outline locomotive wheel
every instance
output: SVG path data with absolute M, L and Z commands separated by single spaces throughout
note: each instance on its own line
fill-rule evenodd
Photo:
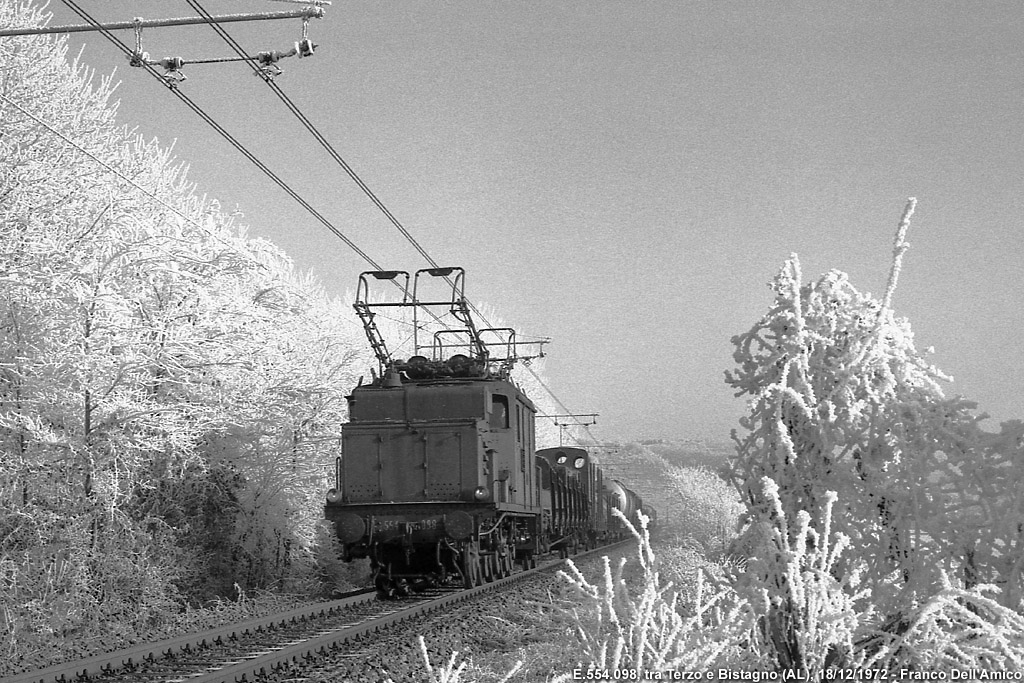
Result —
M 502 561 L 499 552 L 495 552 L 491 557 L 492 567 L 492 574 L 495 580 L 496 580 L 506 577 L 502 571 Z
M 502 566 L 500 554 L 496 551 L 490 558 L 491 562 L 492 574 L 495 580 L 504 578 L 504 575 L 502 571 Z
M 465 588 L 473 588 L 482 584 L 481 567 L 479 547 L 476 543 L 467 543 L 462 558 L 461 569 L 463 573 L 463 583 Z

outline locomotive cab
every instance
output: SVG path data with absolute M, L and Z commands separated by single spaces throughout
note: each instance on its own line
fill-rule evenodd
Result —
M 350 422 L 343 426 L 340 477 L 335 495 L 344 504 L 390 504 L 406 502 L 493 503 L 501 510 L 520 510 L 532 506 L 533 473 L 525 467 L 524 454 L 533 452 L 534 406 L 509 380 L 452 380 L 406 381 L 394 388 L 378 384 L 357 387 L 349 398 Z

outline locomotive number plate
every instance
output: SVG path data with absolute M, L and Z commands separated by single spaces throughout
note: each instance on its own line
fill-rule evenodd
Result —
M 439 528 L 440 519 L 430 518 L 413 521 L 407 521 L 399 519 L 378 519 L 375 519 L 376 531 L 386 531 L 408 529 L 409 531 L 432 530 Z

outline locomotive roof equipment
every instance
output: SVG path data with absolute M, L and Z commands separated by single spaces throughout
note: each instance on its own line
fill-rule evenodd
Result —
M 354 307 L 362 322 L 368 339 L 377 359 L 380 377 L 392 377 L 391 382 L 398 382 L 402 376 L 412 380 L 449 377 L 506 378 L 517 360 L 527 360 L 544 355 L 540 350 L 536 356 L 519 356 L 515 330 L 511 328 L 477 328 L 470 311 L 470 305 L 464 294 L 465 270 L 460 267 L 418 269 L 412 277 L 406 270 L 368 271 L 360 274 Z M 381 309 L 405 309 L 412 314 L 412 355 L 406 360 L 396 358 L 388 347 L 375 320 Z M 397 290 L 398 297 L 384 298 L 373 286 L 373 282 L 390 282 Z M 443 281 L 449 290 L 438 293 L 437 281 Z M 424 332 L 433 329 L 432 335 L 424 339 Z M 540 341 L 530 344 L 544 344 Z

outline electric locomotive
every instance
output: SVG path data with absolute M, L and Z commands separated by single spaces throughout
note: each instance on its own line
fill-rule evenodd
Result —
M 412 279 L 405 271 L 374 271 L 361 274 L 355 304 L 381 372 L 355 388 L 349 398 L 349 422 L 342 427 L 342 457 L 338 459 L 335 488 L 328 492 L 325 516 L 334 523 L 346 558 L 369 557 L 378 589 L 387 594 L 402 593 L 415 582 L 441 583 L 454 579 L 469 587 L 511 573 L 516 562 L 530 567 L 540 543 L 540 498 L 535 466 L 534 405 L 508 376 L 518 357 L 514 331 L 506 328 L 476 329 L 463 293 L 465 272 L 460 268 L 434 268 L 417 271 Z M 377 324 L 376 315 L 411 310 L 414 354 L 407 359 L 393 359 Z M 447 284 L 445 297 L 424 296 L 423 289 L 437 290 L 439 282 Z M 397 292 L 397 297 L 373 296 L 378 287 Z M 433 335 L 421 342 L 421 330 L 433 326 Z
M 342 426 L 342 454 L 336 462 L 336 485 L 328 492 L 324 515 L 334 524 L 346 560 L 369 557 L 377 590 L 391 597 L 425 585 L 459 581 L 468 588 L 510 574 L 517 563 L 525 568 L 534 566 L 536 555 L 555 549 L 563 555 L 625 534 L 624 524 L 610 513 L 618 507 L 634 525 L 643 501 L 619 482 L 605 479 L 595 460 L 583 448 L 561 447 L 535 451 L 535 406 L 509 376 L 515 362 L 534 357 L 520 355 L 514 329 L 476 327 L 464 295 L 464 271 L 460 268 L 430 268 L 411 275 L 403 271 L 372 271 L 361 274 L 354 304 L 379 365 L 370 382 L 361 381 L 348 398 L 349 422 Z M 412 356 L 397 358 L 390 352 L 377 321 L 399 316 L 411 326 Z M 444 296 L 424 294 L 440 289 Z

